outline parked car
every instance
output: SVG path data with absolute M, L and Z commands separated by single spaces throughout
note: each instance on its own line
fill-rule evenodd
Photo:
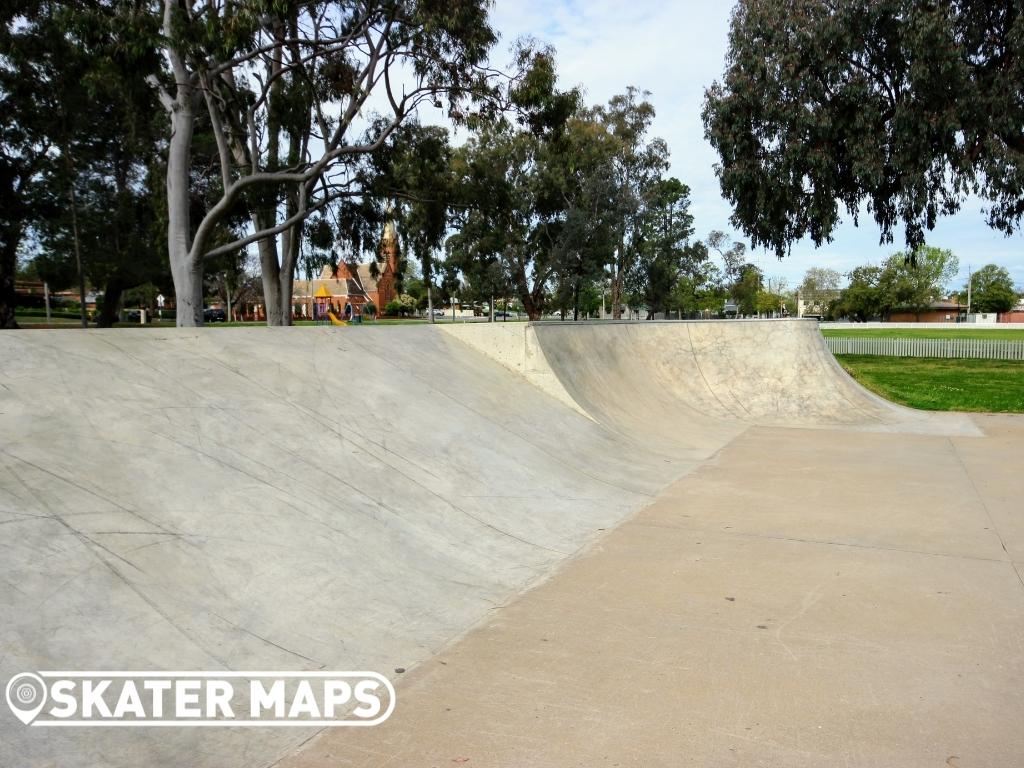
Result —
M 502 318 L 502 319 L 507 318 L 515 319 L 516 315 L 512 313 L 504 311 L 496 311 L 493 316 L 497 319 Z
M 208 323 L 219 322 L 226 322 L 227 319 L 226 312 L 223 308 L 204 308 L 204 322 Z
M 444 317 L 446 313 L 443 309 L 434 308 L 433 311 L 433 315 L 436 317 Z

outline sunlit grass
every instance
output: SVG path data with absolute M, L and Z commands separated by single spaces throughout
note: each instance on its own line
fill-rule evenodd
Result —
M 976 359 L 953 359 L 845 355 L 836 357 L 841 365 L 861 384 L 880 395 L 897 403 L 924 410 L 1024 413 L 1024 362 Z
M 944 339 L 953 338 L 976 339 L 1024 340 L 1024 328 L 1003 327 L 988 329 L 959 326 L 947 329 L 920 328 L 871 328 L 865 329 L 831 328 L 826 325 L 821 328 L 823 336 L 842 338 L 915 338 Z

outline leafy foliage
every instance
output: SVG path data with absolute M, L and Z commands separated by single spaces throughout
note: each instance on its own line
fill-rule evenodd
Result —
M 1019 227 L 1024 206 L 1024 18 L 1019 1 L 922 3 L 915 0 L 741 0 L 732 17 L 725 77 L 707 90 L 703 116 L 707 137 L 720 155 L 719 176 L 723 193 L 734 205 L 734 223 L 749 235 L 754 246 L 764 246 L 783 256 L 793 243 L 808 235 L 817 246 L 831 239 L 843 210 L 855 221 L 864 205 L 880 228 L 883 242 L 892 242 L 894 229 L 902 222 L 908 249 L 915 250 L 940 216 L 957 211 L 971 191 L 990 201 L 988 224 L 1008 234 Z
M 958 270 L 958 261 L 952 251 L 923 246 L 916 251 L 913 261 L 902 252 L 890 256 L 882 266 L 867 265 L 856 268 L 849 273 L 849 284 L 831 310 L 831 315 L 839 317 L 847 316 L 857 320 L 868 320 L 876 318 L 887 318 L 891 312 L 898 309 L 913 312 L 919 315 L 930 307 L 932 303 L 944 297 L 949 283 Z
M 973 311 L 984 313 L 993 313 L 1006 312 L 1013 308 L 1017 301 L 1017 296 L 1009 273 L 1006 268 L 991 264 L 987 264 L 973 274 L 971 280 L 971 305 Z

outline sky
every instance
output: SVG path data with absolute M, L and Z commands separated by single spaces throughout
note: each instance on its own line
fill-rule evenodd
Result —
M 725 230 L 741 241 L 743 236 L 729 227 L 730 204 L 722 198 L 714 167 L 718 156 L 706 140 L 700 115 L 706 87 L 723 75 L 731 4 L 720 0 L 630 0 L 497 0 L 491 17 L 502 38 L 492 56 L 495 64 L 507 64 L 511 45 L 520 36 L 530 36 L 555 47 L 562 87 L 583 86 L 588 104 L 602 103 L 632 85 L 651 92 L 649 99 L 657 111 L 652 134 L 666 139 L 672 154 L 671 174 L 690 186 L 697 238 L 702 238 L 713 229 Z M 832 240 L 817 250 L 809 240 L 794 245 L 791 256 L 780 261 L 767 252 L 753 252 L 750 260 L 759 265 L 770 278 L 785 278 L 791 288 L 799 284 L 808 267 L 823 266 L 845 272 L 863 263 L 878 263 L 903 246 L 901 229 L 892 244 L 879 245 L 879 230 L 870 217 L 861 216 L 859 228 L 845 219 Z M 959 260 L 961 274 L 951 287 L 960 288 L 966 283 L 968 270 L 993 262 L 1008 269 L 1018 287 L 1024 287 L 1024 233 L 1006 237 L 986 226 L 981 200 L 971 199 L 956 216 L 944 218 L 927 237 L 928 244 L 953 250 Z

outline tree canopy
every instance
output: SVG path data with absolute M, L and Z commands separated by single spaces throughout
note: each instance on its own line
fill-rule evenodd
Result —
M 1007 269 L 994 264 L 987 264 L 972 274 L 969 281 L 971 288 L 970 294 L 971 306 L 972 311 L 984 313 L 998 313 L 1010 311 L 1017 302 L 1017 296 L 1012 279 Z M 967 285 L 963 292 L 967 293 Z
M 865 265 L 855 268 L 848 274 L 849 284 L 832 304 L 829 313 L 836 317 L 849 317 L 856 320 L 886 319 L 894 310 L 910 311 L 918 315 L 930 308 L 933 303 L 948 296 L 949 284 L 958 271 L 958 259 L 951 251 L 922 245 L 917 251 L 913 262 L 902 252 L 894 253 L 881 265 Z
M 924 3 L 913 0 L 740 0 L 732 15 L 725 75 L 707 90 L 703 116 L 707 137 L 722 159 L 717 169 L 723 194 L 734 206 L 733 221 L 754 243 L 784 256 L 796 241 L 809 236 L 816 246 L 830 240 L 844 212 L 855 222 L 865 209 L 879 226 L 883 242 L 892 242 L 894 230 L 902 224 L 908 249 L 913 253 L 940 216 L 957 211 L 972 192 L 988 201 L 988 224 L 1008 234 L 1019 228 L 1024 209 L 1024 9 L 1017 0 Z

